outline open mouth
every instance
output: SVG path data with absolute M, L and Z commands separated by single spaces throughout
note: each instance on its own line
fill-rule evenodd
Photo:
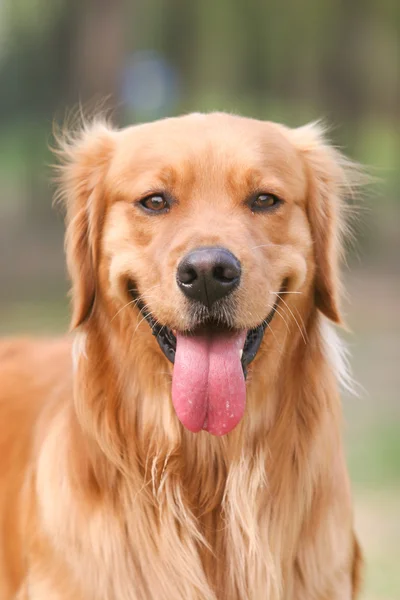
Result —
M 171 363 L 175 362 L 177 339 L 173 330 L 166 326 L 160 325 L 145 308 L 143 303 L 137 300 L 138 293 L 134 286 L 130 285 L 129 290 L 130 294 L 136 302 L 137 306 L 147 321 L 162 351 Z M 279 303 L 279 293 L 271 310 L 261 324 L 254 328 L 248 330 L 245 340 L 241 355 L 241 363 L 245 379 L 247 376 L 247 367 L 255 358 L 259 349 L 266 329 L 272 321 Z M 216 334 L 221 333 L 226 333 L 229 329 L 211 321 L 204 323 L 198 332 L 194 331 L 191 334 L 201 333 L 207 330 Z M 284 282 L 280 291 L 284 291 L 286 286 Z
M 279 301 L 279 293 L 272 309 L 260 325 L 249 330 L 233 329 L 209 319 L 190 332 L 182 333 L 158 324 L 139 299 L 139 294 L 132 283 L 130 293 L 147 322 L 161 349 L 170 362 L 174 364 L 172 383 L 172 402 L 179 420 L 190 432 L 197 432 L 203 429 L 214 435 L 220 436 L 232 431 L 244 415 L 246 400 L 246 385 L 247 367 L 254 359 L 260 347 L 266 329 L 274 317 Z M 287 282 L 283 283 L 282 292 L 285 288 Z

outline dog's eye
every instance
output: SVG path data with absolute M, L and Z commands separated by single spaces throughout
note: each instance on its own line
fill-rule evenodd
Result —
M 252 200 L 250 206 L 251 210 L 255 212 L 260 211 L 265 211 L 276 207 L 282 203 L 282 201 L 276 195 L 268 193 L 260 194 Z
M 155 212 L 164 212 L 169 209 L 169 204 L 167 200 L 161 195 L 153 195 L 147 197 L 140 201 L 141 206 L 148 211 Z

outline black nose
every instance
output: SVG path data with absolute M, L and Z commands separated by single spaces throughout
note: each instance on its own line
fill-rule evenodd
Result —
M 226 249 L 215 247 L 202 247 L 191 252 L 184 257 L 180 263 L 177 270 L 177 282 L 182 291 L 188 298 L 196 300 L 209 307 L 215 302 L 231 293 L 239 284 L 241 273 L 241 266 L 239 261 L 231 252 Z

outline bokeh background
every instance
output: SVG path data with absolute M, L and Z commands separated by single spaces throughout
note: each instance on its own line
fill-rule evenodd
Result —
M 52 192 L 49 148 L 53 121 L 61 122 L 78 103 L 91 110 L 106 98 L 118 125 L 192 111 L 221 109 L 297 125 L 322 117 L 332 125 L 331 139 L 353 158 L 366 164 L 378 180 L 363 201 L 355 227 L 359 243 L 349 253 L 345 276 L 348 295 L 345 309 L 354 334 L 348 335 L 355 375 L 360 384 L 359 398 L 344 397 L 346 445 L 354 491 L 357 528 L 365 550 L 367 566 L 364 596 L 366 600 L 399 600 L 400 594 L 400 277 L 400 2 L 393 0 L 202 0 L 196 3 L 183 0 L 0 0 L 0 334 L 23 333 L 58 333 L 66 330 L 68 321 L 67 282 L 64 265 L 62 216 L 51 205 Z

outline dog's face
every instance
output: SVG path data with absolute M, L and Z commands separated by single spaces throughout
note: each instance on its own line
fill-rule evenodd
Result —
M 243 416 L 247 367 L 255 357 L 273 319 L 290 304 L 291 294 L 302 294 L 304 307 L 309 299 L 332 320 L 339 321 L 337 301 L 338 197 L 343 178 L 339 155 L 321 142 L 319 131 L 312 127 L 292 131 L 279 125 L 221 114 L 187 116 L 129 128 L 119 132 L 96 127 L 64 150 L 70 163 L 65 167 L 64 186 L 69 214 L 67 241 L 68 260 L 74 286 L 74 327 L 89 319 L 94 302 L 106 302 L 110 318 L 121 310 L 132 310 L 132 332 L 137 324 L 137 310 L 143 314 L 149 337 L 155 334 L 154 352 L 162 352 L 174 366 L 172 397 L 179 418 L 189 430 L 207 429 L 216 435 L 229 432 Z

